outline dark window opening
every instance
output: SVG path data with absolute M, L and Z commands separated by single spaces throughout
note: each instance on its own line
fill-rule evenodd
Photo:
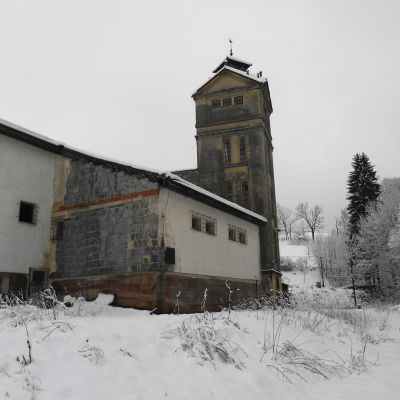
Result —
M 240 161 L 243 162 L 247 160 L 247 150 L 246 141 L 246 137 L 242 136 L 241 136 L 239 140 L 239 151 Z
M 236 230 L 235 228 L 230 226 L 229 229 L 228 234 L 229 240 L 236 241 Z
M 221 106 L 221 100 L 217 99 L 219 100 L 213 100 L 212 103 L 212 108 L 220 108 Z
M 215 235 L 215 225 L 213 221 L 206 221 L 205 227 L 206 233 L 210 234 Z
M 231 163 L 231 146 L 230 139 L 231 138 L 227 137 L 223 139 L 224 145 L 224 156 L 225 162 Z
M 234 98 L 234 103 L 235 105 L 239 105 L 243 104 L 243 96 L 237 96 L 235 97 Z
M 249 207 L 249 190 L 248 183 L 249 182 L 246 181 L 242 182 L 242 205 L 247 208 Z
M 50 239 L 53 240 L 58 240 L 63 238 L 64 230 L 64 220 L 61 218 L 52 218 L 51 222 Z
M 192 213 L 192 229 L 199 231 L 201 231 L 201 219 L 198 213 Z
M 176 248 L 166 247 L 165 252 L 165 263 L 171 265 L 175 265 L 175 249 Z
M 225 183 L 225 195 L 226 199 L 230 200 L 231 202 L 233 199 L 233 186 L 231 181 L 229 181 Z
M 226 106 L 231 106 L 232 104 L 232 98 L 224 98 L 223 100 L 223 104 L 224 108 Z
M 20 203 L 19 216 L 19 221 L 34 224 L 36 224 L 37 220 L 37 207 L 35 204 L 21 201 Z
M 239 231 L 239 242 L 243 244 L 246 244 L 247 242 L 247 236 L 245 231 Z

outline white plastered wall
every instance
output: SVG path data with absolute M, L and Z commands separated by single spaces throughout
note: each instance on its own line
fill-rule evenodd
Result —
M 159 202 L 160 224 L 159 231 L 160 235 L 164 234 L 164 239 L 166 247 L 174 247 L 176 260 L 175 271 L 185 273 L 207 275 L 243 279 L 260 279 L 260 254 L 259 231 L 258 225 L 237 217 L 165 188 L 161 188 Z M 192 211 L 217 219 L 217 235 L 212 235 L 191 229 L 191 223 Z M 232 241 L 228 239 L 228 224 L 247 230 L 247 245 Z
M 30 267 L 44 267 L 46 256 L 49 246 L 51 212 L 53 200 L 53 182 L 56 160 L 58 156 L 54 154 L 9 137 L 0 134 L 0 272 L 23 273 L 28 273 Z M 30 202 L 38 205 L 37 224 L 19 222 L 19 205 L 20 201 Z

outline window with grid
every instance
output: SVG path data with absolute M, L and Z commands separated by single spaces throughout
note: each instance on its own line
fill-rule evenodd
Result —
M 243 207 L 249 208 L 249 202 L 250 204 L 249 197 L 249 190 L 248 181 L 243 181 L 241 185 L 241 191 L 242 195 L 241 198 Z
M 247 231 L 243 229 L 236 226 L 230 225 L 228 225 L 228 239 L 232 241 L 238 242 L 242 244 L 247 244 Z
M 231 161 L 231 148 L 230 137 L 226 137 L 223 139 L 224 151 L 224 158 L 226 163 L 230 163 Z
M 239 105 L 243 104 L 243 96 L 235 96 L 234 99 L 234 103 L 235 105 Z
M 239 154 L 240 162 L 243 162 L 247 160 L 247 152 L 246 137 L 244 136 L 240 136 L 239 141 Z
M 23 201 L 21 201 L 19 205 L 19 221 L 32 224 L 36 224 L 37 222 L 38 207 L 36 204 Z
M 196 212 L 192 211 L 192 229 L 206 233 L 212 235 L 217 235 L 217 221 L 216 219 Z
M 223 105 L 224 107 L 229 106 L 233 105 L 232 104 L 232 98 L 224 98 L 223 101 Z
M 213 100 L 212 103 L 212 108 L 220 108 L 221 106 L 221 100 L 219 99 L 217 100 Z

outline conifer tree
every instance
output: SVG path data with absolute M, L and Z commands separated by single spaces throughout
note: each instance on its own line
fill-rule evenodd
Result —
M 376 172 L 370 162 L 368 157 L 365 153 L 359 154 L 357 153 L 353 158 L 352 166 L 353 170 L 350 172 L 348 180 L 348 196 L 349 204 L 347 208 L 349 216 L 349 233 L 351 238 L 359 233 L 359 219 L 367 214 L 368 206 L 377 200 L 380 193 L 380 186 L 377 182 Z

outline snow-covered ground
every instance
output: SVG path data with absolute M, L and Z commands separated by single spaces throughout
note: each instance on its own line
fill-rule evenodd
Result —
M 69 311 L 61 310 L 55 312 L 24 305 L 0 309 L 0 399 L 74 400 L 199 399 L 245 399 L 358 399 L 399 399 L 397 383 L 400 372 L 400 312 L 395 309 L 381 310 L 339 310 L 332 305 L 320 307 L 320 312 L 311 311 L 318 302 L 316 298 L 328 299 L 334 291 L 327 289 L 323 292 L 309 289 L 296 295 L 297 308 L 246 310 L 210 314 L 182 315 L 150 315 L 147 311 L 113 308 L 102 302 L 91 304 L 82 302 Z M 32 363 L 28 361 L 27 332 L 32 346 Z

